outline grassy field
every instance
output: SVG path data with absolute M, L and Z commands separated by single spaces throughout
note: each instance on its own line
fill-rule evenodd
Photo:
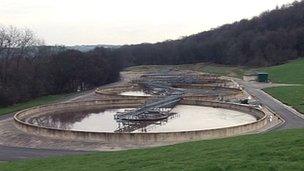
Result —
M 304 113 L 304 60 L 303 58 L 296 60 L 283 65 L 282 65 L 261 69 L 269 73 L 269 76 L 272 82 L 281 83 L 298 84 L 302 84 L 302 86 L 282 87 L 277 87 L 264 89 L 265 91 L 286 104 L 291 106 L 298 110 L 299 112 Z
M 5 114 L 15 112 L 24 109 L 29 108 L 35 106 L 46 104 L 57 101 L 58 100 L 64 99 L 66 97 L 70 95 L 65 94 L 63 95 L 53 95 L 45 96 L 37 98 L 36 99 L 21 103 L 16 104 L 16 105 L 5 107 L 0 108 L 0 115 L 4 115 Z
M 298 130 L 292 130 L 255 135 L 249 135 L 223 139 L 193 142 L 164 147 L 138 150 L 133 150 L 114 152 L 95 153 L 86 155 L 76 156 L 54 157 L 46 159 L 39 159 L 4 163 L 0 163 L 0 171 L 25 170 L 42 171 L 55 170 L 110 170 L 200 170 L 266 170 L 304 170 L 304 138 L 303 129 Z
M 264 71 L 265 71 L 269 73 L 269 76 L 272 82 L 281 83 L 300 84 L 304 84 L 304 58 L 300 58 L 300 59 L 292 61 L 288 63 L 281 65 L 265 68 L 260 69 Z
M 290 106 L 292 106 L 297 110 L 303 113 L 304 113 L 304 86 L 295 86 L 291 87 L 279 87 L 269 88 L 265 89 L 265 91 L 274 97 L 280 100 L 286 104 Z

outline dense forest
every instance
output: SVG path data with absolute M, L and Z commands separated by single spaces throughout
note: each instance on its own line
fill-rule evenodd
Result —
M 234 23 L 221 26 L 221 27 L 190 36 L 177 40 L 173 40 L 152 44 L 145 43 L 145 44 L 123 46 L 117 51 L 118 55 L 122 57 L 126 66 L 148 64 L 177 64 L 201 62 L 210 62 L 222 64 L 235 65 L 260 66 L 267 66 L 280 64 L 288 60 L 304 56 L 304 1 L 299 2 L 295 2 L 289 5 L 285 5 L 274 10 L 265 12 L 260 15 L 249 20 L 245 19 Z
M 44 95 L 66 93 L 74 92 L 84 90 L 104 84 L 112 82 L 118 79 L 119 75 L 120 65 L 117 60 L 113 59 L 111 52 L 103 48 L 97 48 L 89 52 L 85 53 L 73 50 L 69 50 L 63 47 L 44 46 L 40 40 L 36 38 L 34 34 L 30 30 L 24 29 L 20 29 L 13 27 L 4 27 L 0 27 L 0 106 L 10 105 L 18 102 L 27 100 Z

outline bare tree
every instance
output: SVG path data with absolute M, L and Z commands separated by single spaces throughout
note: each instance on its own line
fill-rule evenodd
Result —
M 6 82 L 7 76 L 7 71 L 9 70 L 10 64 L 11 66 L 10 60 L 14 58 L 15 59 L 14 61 L 16 65 L 16 69 L 18 72 L 20 65 L 20 61 L 25 58 L 31 56 L 29 55 L 34 54 L 30 52 L 35 49 L 37 46 L 41 45 L 43 41 L 37 38 L 37 37 L 31 30 L 27 29 L 20 29 L 16 27 L 11 26 L 7 27 L 3 26 L 0 26 L 0 51 L 1 73 L 1 80 L 2 82 Z

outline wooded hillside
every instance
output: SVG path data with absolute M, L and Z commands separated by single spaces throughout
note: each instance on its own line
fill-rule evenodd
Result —
M 304 56 L 304 1 L 288 4 L 274 10 L 265 12 L 260 15 L 249 20 L 245 19 L 231 24 L 224 25 L 218 28 L 203 32 L 177 40 L 173 40 L 152 44 L 144 44 L 124 46 L 117 50 L 117 55 L 123 58 L 125 66 L 148 64 L 177 64 L 201 62 L 212 62 L 222 64 L 256 66 L 269 66 L 283 63 L 288 60 Z

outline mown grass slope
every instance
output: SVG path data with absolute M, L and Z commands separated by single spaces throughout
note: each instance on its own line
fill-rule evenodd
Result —
M 72 170 L 70 171 L 79 170 L 146 170 L 234 170 L 294 170 L 304 170 L 304 136 L 303 129 L 292 130 L 255 135 L 249 135 L 223 139 L 193 142 L 170 146 L 157 148 L 137 150 L 133 150 L 114 152 L 95 153 L 86 155 L 74 156 L 56 157 L 45 159 L 35 159 L 35 160 L 0 163 L 0 170 L 4 171 L 21 170 L 45 171 L 52 170 Z
M 42 105 L 50 103 L 57 101 L 61 99 L 63 99 L 69 95 L 66 94 L 62 94 L 64 95 L 52 95 L 40 97 L 26 102 L 18 103 L 18 104 L 6 107 L 0 107 L 0 115 L 2 115 L 14 112 L 28 108 L 40 105 Z
M 304 86 L 293 86 L 291 87 L 277 87 L 269 88 L 265 89 L 265 91 L 274 97 L 278 99 L 288 105 L 293 107 L 299 111 L 303 113 L 304 113 Z
M 281 65 L 265 68 L 261 69 L 269 73 L 269 78 L 270 76 L 271 81 L 278 83 L 282 83 L 299 84 L 304 84 L 304 58 L 300 58 L 300 59 L 292 61 L 288 63 Z
M 281 65 L 272 67 L 264 68 L 262 69 L 270 74 L 269 75 L 269 76 L 272 82 L 281 83 L 296 84 L 300 84 L 300 86 L 282 87 L 267 88 L 265 91 L 286 104 L 291 106 L 298 110 L 300 112 L 304 113 L 304 58 L 300 58 L 300 59 L 292 61 L 288 63 Z

